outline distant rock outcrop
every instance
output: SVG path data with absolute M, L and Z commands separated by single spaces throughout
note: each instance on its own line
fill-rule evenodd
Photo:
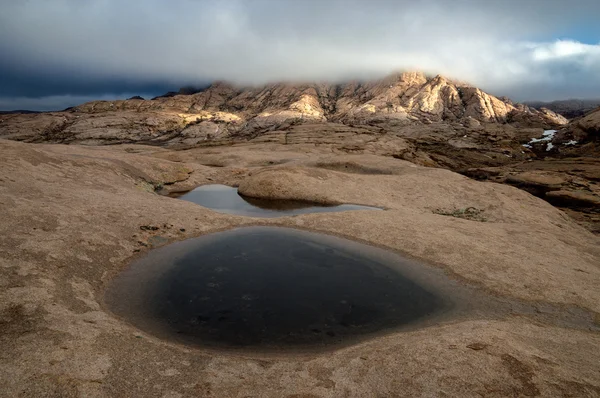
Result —
M 599 108 L 572 122 L 567 129 L 573 136 L 572 138 L 581 142 L 600 141 L 600 108 Z
M 600 157 L 600 108 L 598 108 L 582 117 L 574 120 L 567 126 L 556 133 L 551 142 L 557 149 L 560 154 L 566 156 L 587 156 Z
M 537 101 L 525 102 L 529 106 L 538 109 L 546 108 L 569 119 L 573 119 L 582 116 L 600 106 L 600 98 L 595 99 L 587 99 L 583 100 L 579 99 L 574 99 L 545 102 Z

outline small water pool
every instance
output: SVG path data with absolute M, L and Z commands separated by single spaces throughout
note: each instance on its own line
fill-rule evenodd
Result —
M 219 212 L 223 213 L 254 217 L 275 217 L 290 216 L 309 213 L 336 212 L 354 210 L 383 210 L 376 207 L 348 204 L 327 206 L 309 202 L 289 200 L 272 200 L 252 198 L 240 195 L 235 188 L 224 185 L 212 184 L 214 185 L 203 185 L 193 190 L 180 195 L 170 195 L 173 197 L 192 202 Z
M 410 324 L 444 311 L 452 305 L 447 298 L 422 285 L 410 275 L 415 271 L 415 263 L 390 252 L 337 237 L 278 227 L 243 227 L 172 244 L 152 251 L 137 261 L 112 281 L 105 295 L 105 301 L 111 310 L 142 330 L 164 339 L 201 347 L 230 349 L 275 350 L 333 346 L 388 329 Z

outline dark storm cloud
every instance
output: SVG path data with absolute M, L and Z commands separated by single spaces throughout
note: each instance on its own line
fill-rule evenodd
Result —
M 110 78 L 100 78 L 66 73 L 58 71 L 37 71 L 25 72 L 12 68 L 7 68 L 0 65 L 0 85 L 2 95 L 11 96 L 42 97 L 49 94 L 58 95 L 99 95 L 109 93 L 132 92 L 163 93 L 174 87 L 170 84 L 163 81 L 140 81 L 118 77 Z
M 337 80 L 376 77 L 401 69 L 414 69 L 443 74 L 475 84 L 491 92 L 523 99 L 549 99 L 571 97 L 600 96 L 600 45 L 568 40 L 574 26 L 596 23 L 589 16 L 600 15 L 600 3 L 596 0 L 513 0 L 493 1 L 455 0 L 402 1 L 310 0 L 298 1 L 276 0 L 131 0 L 126 2 L 114 0 L 0 0 L 0 51 L 2 58 L 0 65 L 0 107 L 9 98 L 37 98 L 47 96 L 90 96 L 113 93 L 155 93 L 187 84 L 199 84 L 218 79 L 250 84 L 284 80 Z

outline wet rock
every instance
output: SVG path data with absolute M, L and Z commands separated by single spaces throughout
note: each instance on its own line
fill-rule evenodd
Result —
M 161 236 L 153 236 L 149 238 L 148 241 L 151 246 L 156 247 L 161 246 L 167 243 L 168 243 L 169 239 L 165 237 Z

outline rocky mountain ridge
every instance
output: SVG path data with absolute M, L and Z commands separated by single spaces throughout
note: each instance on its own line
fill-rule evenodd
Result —
M 158 97 L 149 102 L 136 100 L 90 102 L 74 108 L 79 112 L 90 113 L 118 110 L 168 110 L 193 114 L 205 112 L 225 112 L 246 120 L 254 118 L 269 121 L 297 118 L 338 122 L 359 120 L 365 122 L 389 119 L 406 122 L 424 122 L 457 121 L 471 118 L 481 122 L 544 124 L 549 126 L 566 124 L 567 120 L 551 111 L 534 109 L 522 104 L 515 104 L 507 99 L 500 99 L 467 84 L 455 82 L 440 75 L 430 78 L 419 72 L 405 72 L 391 75 L 383 79 L 369 82 L 351 82 L 343 84 L 301 84 L 279 83 L 256 87 L 241 87 L 218 81 L 202 91 L 187 95 L 180 90 L 180 94 Z

